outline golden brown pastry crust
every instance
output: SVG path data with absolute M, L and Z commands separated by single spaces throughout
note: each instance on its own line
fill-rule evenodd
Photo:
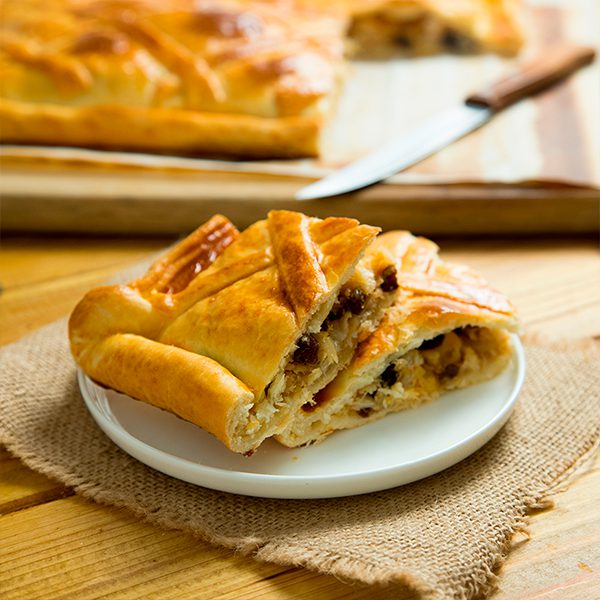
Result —
M 333 293 L 349 277 L 354 266 L 378 230 L 370 226 L 360 225 L 353 219 L 333 218 L 322 221 L 289 211 L 272 211 L 266 221 L 259 221 L 243 232 L 231 251 L 239 252 L 238 248 L 253 248 L 249 255 L 223 268 L 223 263 L 229 259 L 230 252 L 225 252 L 203 276 L 207 279 L 213 276 L 219 280 L 233 268 L 243 268 L 243 276 L 209 295 L 195 293 L 196 302 L 165 328 L 159 340 L 214 358 L 247 384 L 260 398 L 294 345 L 312 315 Z M 254 250 L 256 244 L 263 244 L 258 251 Z M 335 222 L 336 228 L 330 227 L 329 222 Z
M 266 394 L 266 388 L 282 368 L 316 310 L 328 309 L 341 285 L 351 276 L 354 266 L 379 230 L 347 218 L 314 219 L 289 211 L 272 211 L 266 221 L 257 222 L 241 234 L 223 217 L 215 217 L 153 265 L 145 276 L 127 285 L 105 287 L 90 291 L 74 310 L 69 325 L 72 352 L 79 365 L 93 380 L 170 411 L 212 432 L 231 449 L 240 452 L 252 451 L 262 440 L 245 439 L 245 428 L 252 429 L 255 420 L 253 411 Z M 286 419 L 285 410 L 293 407 L 280 407 L 279 418 Z M 288 253 L 287 237 L 293 250 Z
M 307 117 L 264 118 L 247 115 L 233 115 L 195 112 L 176 109 L 122 107 L 118 106 L 74 107 L 43 105 L 0 99 L 0 141 L 7 143 L 72 146 L 114 150 L 127 150 L 196 155 L 205 153 L 252 158 L 292 158 L 318 155 L 321 118 Z
M 2 140 L 11 143 L 54 143 L 109 148 L 251 156 L 298 156 L 316 154 L 320 127 L 336 88 L 343 50 L 344 15 L 325 10 L 315 10 L 299 2 L 271 2 L 264 0 L 81 0 L 4 0 L 0 57 Z
M 229 439 L 231 427 L 231 415 L 244 406 L 252 403 L 253 393 L 226 369 L 211 359 L 157 343 L 154 339 L 178 311 L 186 310 L 185 298 L 179 303 L 172 302 L 197 274 L 204 271 L 238 236 L 237 230 L 225 217 L 215 216 L 155 262 L 144 276 L 128 285 L 105 286 L 90 291 L 76 307 L 69 321 L 69 334 L 72 354 L 81 368 L 93 379 L 105 385 L 170 411 L 211 431 L 220 439 Z M 207 411 L 205 405 L 217 406 L 217 410 Z M 189 400 L 202 397 L 202 403 Z M 172 382 L 177 382 L 176 393 Z

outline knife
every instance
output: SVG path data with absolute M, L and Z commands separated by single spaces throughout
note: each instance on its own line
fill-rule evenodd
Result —
M 383 180 L 404 169 L 422 160 L 456 140 L 479 128 L 503 109 L 524 98 L 548 88 L 583 66 L 593 62 L 596 51 L 590 47 L 574 45 L 562 45 L 545 51 L 543 55 L 520 66 L 517 71 L 501 79 L 482 91 L 469 96 L 462 105 L 451 108 L 431 118 L 424 124 L 403 135 L 402 139 L 391 142 L 321 179 L 299 190 L 295 195 L 295 200 L 310 200 L 328 197 L 358 190 Z

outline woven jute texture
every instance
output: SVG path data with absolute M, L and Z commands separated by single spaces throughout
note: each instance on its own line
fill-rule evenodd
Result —
M 193 486 L 161 474 L 132 459 L 113 444 L 95 424 L 84 405 L 77 386 L 75 369 L 68 348 L 65 321 L 60 321 L 0 350 L 0 440 L 29 466 L 74 487 L 78 493 L 100 502 L 126 508 L 140 517 L 159 526 L 179 529 L 266 560 L 286 565 L 300 565 L 349 580 L 368 582 L 403 582 L 429 598 L 469 598 L 489 592 L 494 584 L 494 570 L 501 563 L 512 533 L 523 525 L 527 509 L 541 501 L 596 447 L 600 436 L 600 353 L 594 344 L 549 347 L 534 343 L 527 344 L 528 377 L 514 416 L 495 438 L 478 452 L 447 471 L 408 486 L 356 497 L 311 501 L 272 500 L 238 496 Z

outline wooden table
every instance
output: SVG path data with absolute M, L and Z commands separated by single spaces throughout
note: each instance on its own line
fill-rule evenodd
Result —
M 37 598 L 216 598 L 223 599 L 320 598 L 410 598 L 415 596 L 396 588 L 370 588 L 354 586 L 309 571 L 260 563 L 173 531 L 164 531 L 140 522 L 125 511 L 95 504 L 75 496 L 70 489 L 30 470 L 6 451 L 0 451 L 0 595 L 1 599 L 30 600 Z M 527 241 L 505 239 L 493 241 L 442 241 L 446 258 L 463 261 L 481 270 L 495 285 L 509 294 L 519 307 L 526 329 L 555 338 L 600 337 L 600 263 L 596 241 L 559 239 Z M 164 246 L 170 239 L 53 238 L 3 237 L 1 254 L 0 343 L 7 343 L 52 320 L 69 312 L 85 291 L 106 279 L 114 272 Z M 531 516 L 529 541 L 524 535 L 515 536 L 510 556 L 501 571 L 499 599 L 600 599 L 600 464 L 598 457 L 583 474 L 577 476 L 568 490 L 556 496 L 554 510 L 539 511 Z

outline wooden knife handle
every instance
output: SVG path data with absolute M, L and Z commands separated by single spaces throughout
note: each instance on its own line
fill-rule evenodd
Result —
M 497 81 L 485 90 L 471 95 L 466 100 L 467 105 L 487 107 L 494 111 L 498 111 L 526 97 L 539 92 L 549 87 L 583 66 L 593 62 L 595 55 L 595 50 L 590 47 L 575 45 L 562 45 L 555 48 L 550 48 L 541 56 L 521 66 L 518 71 Z

